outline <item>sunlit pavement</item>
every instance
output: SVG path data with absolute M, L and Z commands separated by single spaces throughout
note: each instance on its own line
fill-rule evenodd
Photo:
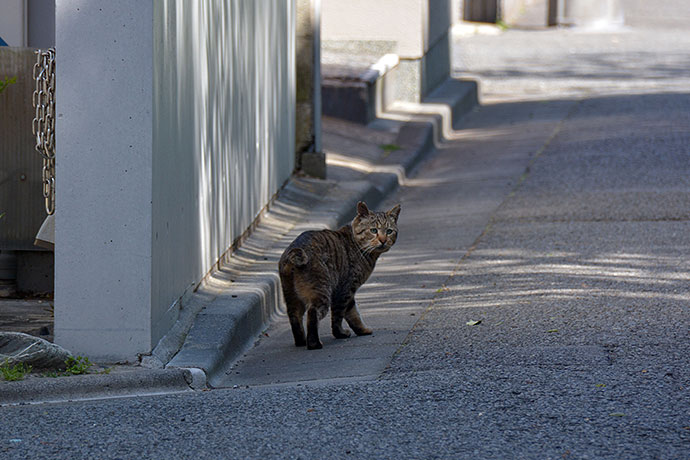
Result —
M 464 119 L 454 134 L 384 206 L 401 203 L 400 237 L 358 296 L 363 318 L 375 331 L 373 336 L 338 340 L 329 337 L 326 319 L 322 323 L 323 350 L 309 351 L 293 347 L 287 321 L 278 321 L 229 374 L 222 390 L 159 397 L 2 409 L 0 451 L 12 458 L 189 458 L 557 458 L 686 458 L 690 449 L 690 161 L 690 101 L 686 50 L 690 34 L 679 29 L 631 28 L 620 31 L 509 31 L 500 35 L 463 37 L 455 49 L 456 65 L 481 79 L 485 105 Z

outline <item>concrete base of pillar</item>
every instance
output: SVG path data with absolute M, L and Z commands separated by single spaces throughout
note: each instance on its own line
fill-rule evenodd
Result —
M 303 152 L 301 158 L 302 163 L 301 166 L 301 171 L 305 174 L 309 176 L 321 179 L 326 179 L 326 168 L 325 153 L 321 152 Z

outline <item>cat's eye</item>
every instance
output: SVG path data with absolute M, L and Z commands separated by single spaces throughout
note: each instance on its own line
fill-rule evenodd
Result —
M 389 229 L 386 230 L 386 234 L 390 235 L 391 234 L 393 233 L 393 230 L 389 228 Z
M 377 234 L 377 230 L 376 228 L 372 228 L 370 229 L 371 233 L 376 234 Z

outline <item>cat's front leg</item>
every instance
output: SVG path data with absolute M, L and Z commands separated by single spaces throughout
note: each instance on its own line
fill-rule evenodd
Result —
M 333 305 L 331 313 L 331 320 L 332 332 L 333 336 L 337 339 L 342 339 L 349 338 L 351 335 L 350 331 L 344 329 L 342 323 L 344 318 L 343 317 L 344 307 L 341 305 Z
M 346 307 L 344 313 L 344 317 L 350 327 L 358 336 L 366 335 L 370 335 L 374 332 L 364 324 L 361 318 L 355 302 L 353 299 Z

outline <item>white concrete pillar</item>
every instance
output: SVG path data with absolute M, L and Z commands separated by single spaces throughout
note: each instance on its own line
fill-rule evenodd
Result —
M 294 2 L 282 0 L 208 0 L 204 2 L 167 0 L 57 0 L 56 14 L 57 123 L 56 156 L 55 342 L 98 361 L 135 360 L 140 353 L 148 353 L 178 319 L 180 306 L 250 225 L 294 169 L 295 124 Z
M 57 89 L 56 166 L 55 341 L 75 353 L 85 353 L 95 360 L 134 360 L 138 353 L 149 351 L 153 345 L 151 280 L 152 254 L 151 228 L 152 224 L 153 2 L 136 0 L 56 0 Z

